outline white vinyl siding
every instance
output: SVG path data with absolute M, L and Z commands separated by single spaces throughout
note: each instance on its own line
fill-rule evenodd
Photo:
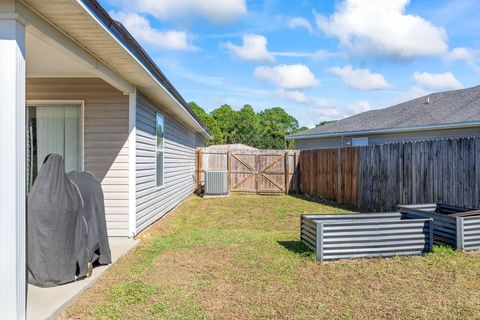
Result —
M 136 229 L 137 233 L 144 229 L 176 206 L 194 192 L 195 186 L 195 148 L 203 145 L 200 138 L 191 130 L 181 124 L 168 115 L 164 115 L 164 185 L 160 188 L 156 188 L 156 115 L 159 109 L 143 95 L 138 92 L 137 97 L 136 130 L 137 134 L 136 143 L 137 154 L 136 196 Z
M 109 236 L 128 236 L 128 127 L 128 97 L 101 79 L 93 78 L 27 78 L 27 100 L 80 100 L 85 101 L 84 112 L 84 166 L 85 170 L 91 172 L 101 181 L 105 199 L 107 227 Z

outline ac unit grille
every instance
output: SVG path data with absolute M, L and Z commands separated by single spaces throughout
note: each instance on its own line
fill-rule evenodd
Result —
M 205 195 L 228 195 L 228 172 L 224 171 L 205 171 Z

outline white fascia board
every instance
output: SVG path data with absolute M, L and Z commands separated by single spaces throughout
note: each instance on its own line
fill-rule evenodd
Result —
M 378 129 L 373 130 L 353 131 L 339 132 L 320 134 L 305 135 L 293 136 L 287 136 L 286 138 L 295 140 L 308 139 L 325 138 L 332 137 L 353 136 L 373 134 L 392 133 L 412 132 L 419 131 L 425 131 L 436 130 L 464 128 L 476 127 L 480 127 L 480 122 L 474 121 L 476 122 L 468 122 L 436 125 L 422 126 L 400 128 Z
M 125 94 L 133 93 L 135 89 L 131 84 L 105 64 L 99 59 L 67 35 L 54 26 L 33 9 L 24 3 L 18 2 L 17 9 L 26 22 L 28 30 L 44 41 L 58 50 L 63 52 L 75 58 L 91 72 L 96 76 L 104 80 Z
M 133 53 L 112 33 L 110 29 L 105 26 L 88 7 L 84 4 L 82 0 L 75 0 L 78 5 L 86 12 L 90 15 L 90 17 L 112 37 L 117 43 L 121 47 L 122 47 L 129 56 L 138 63 L 139 66 L 150 76 L 151 80 L 165 92 L 177 106 L 181 108 L 181 110 L 187 114 L 191 121 L 196 124 L 198 129 L 209 139 L 213 138 L 203 127 L 190 113 L 163 85 Z

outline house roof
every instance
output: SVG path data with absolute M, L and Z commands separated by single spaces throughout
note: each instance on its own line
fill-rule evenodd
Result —
M 183 98 L 145 51 L 125 28 L 118 22 L 112 19 L 109 15 L 96 0 L 58 0 L 54 2 L 41 0 L 24 0 L 29 10 L 33 9 L 33 11 L 86 50 L 90 54 L 94 56 L 130 84 L 140 90 L 152 100 L 163 107 L 165 111 L 206 138 L 212 137 L 200 120 L 188 106 Z
M 480 86 L 470 88 L 443 92 L 434 93 L 383 109 L 369 111 L 311 129 L 292 134 L 287 138 L 298 139 L 319 138 L 336 136 L 375 133 L 430 130 L 452 127 L 471 126 L 480 126 Z

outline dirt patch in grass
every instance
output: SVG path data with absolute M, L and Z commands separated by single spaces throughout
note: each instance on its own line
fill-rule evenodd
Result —
M 226 198 L 191 198 L 172 213 L 139 236 L 141 244 L 110 269 L 102 279 L 62 315 L 62 319 L 321 319 L 351 318 L 360 319 L 383 318 L 394 319 L 415 318 L 425 319 L 480 318 L 480 255 L 455 252 L 448 248 L 436 248 L 435 252 L 422 257 L 397 257 L 389 259 L 368 259 L 318 264 L 312 253 L 298 241 L 299 215 L 303 213 L 335 213 L 343 210 L 299 198 L 287 197 L 238 196 Z

